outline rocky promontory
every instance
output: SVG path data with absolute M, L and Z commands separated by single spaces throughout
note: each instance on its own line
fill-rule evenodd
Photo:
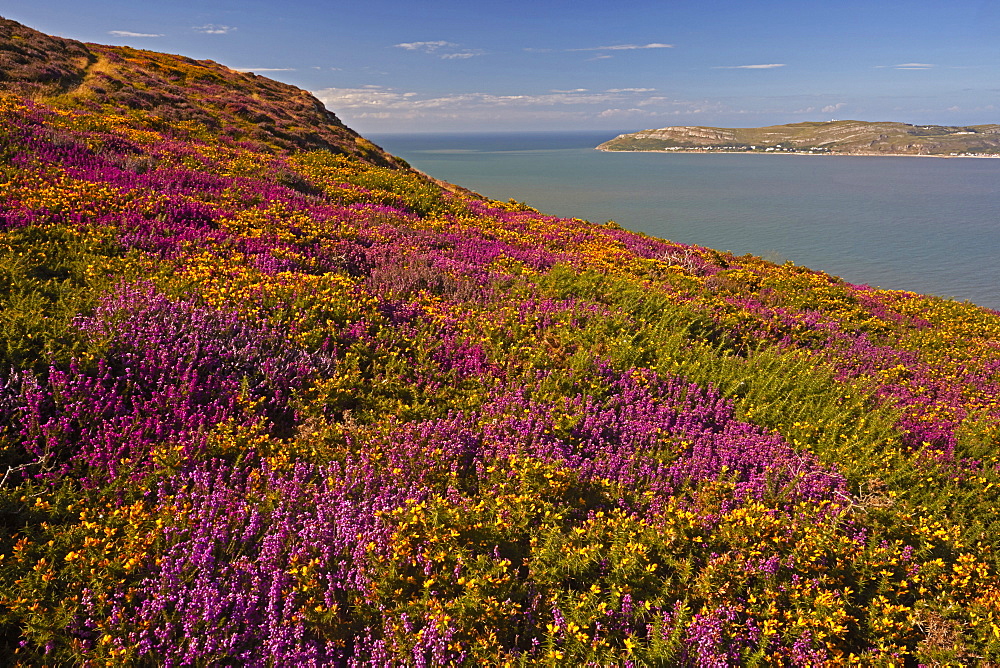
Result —
M 726 128 L 695 126 L 676 126 L 624 134 L 597 146 L 598 150 L 615 151 L 775 152 L 817 154 L 872 155 L 996 156 L 1000 156 L 1000 124 L 966 126 L 914 125 L 896 122 L 871 122 L 846 120 L 809 122 L 754 128 Z

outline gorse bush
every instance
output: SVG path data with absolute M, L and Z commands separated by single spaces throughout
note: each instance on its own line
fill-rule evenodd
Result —
M 245 94 L 221 73 L 185 59 L 123 49 L 118 56 L 140 72 L 134 82 L 115 73 L 86 99 L 0 97 L 0 589 L 0 650 L 7 665 L 826 665 L 949 665 L 1000 660 L 1000 520 L 997 509 L 1000 418 L 1000 314 L 968 304 L 850 284 L 816 271 L 666 241 L 451 190 L 397 164 L 340 128 L 357 150 L 318 150 L 309 127 L 260 129 L 279 104 L 265 80 L 241 75 Z M 183 91 L 199 109 L 217 109 L 224 82 L 227 112 L 246 125 L 230 133 L 223 117 L 160 114 Z M 257 141 L 240 139 L 256 123 Z

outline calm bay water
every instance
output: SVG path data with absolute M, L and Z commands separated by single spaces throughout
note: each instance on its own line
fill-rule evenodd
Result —
M 515 198 L 553 215 L 582 218 L 599 224 L 612 219 L 626 228 L 666 239 L 794 263 L 839 276 L 851 282 L 957 298 L 1000 310 L 1000 159 L 940 159 L 909 157 L 783 156 L 738 154 L 718 155 L 598 152 L 592 148 L 616 133 L 526 133 L 522 134 L 467 134 L 375 135 L 373 141 L 427 173 L 497 199 Z

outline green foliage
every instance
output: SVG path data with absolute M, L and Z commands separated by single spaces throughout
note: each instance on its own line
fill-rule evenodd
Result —
M 559 298 L 572 298 L 602 304 L 610 310 L 569 334 L 586 352 L 583 359 L 606 357 L 618 368 L 649 367 L 664 373 L 680 375 L 702 385 L 713 384 L 736 403 L 740 417 L 777 431 L 799 447 L 813 451 L 826 461 L 838 464 L 856 485 L 885 469 L 889 453 L 898 448 L 897 413 L 891 406 L 879 405 L 870 388 L 861 383 L 836 382 L 832 370 L 801 352 L 764 347 L 748 350 L 734 342 L 729 334 L 696 308 L 672 300 L 668 294 L 651 291 L 628 280 L 595 273 L 556 269 L 540 280 L 540 289 Z
M 379 167 L 372 167 L 346 177 L 348 182 L 367 189 L 376 194 L 389 193 L 398 197 L 407 209 L 422 217 L 437 215 L 450 212 L 451 208 L 441 188 L 416 175 Z
M 118 507 L 118 502 L 133 496 L 129 490 L 119 490 L 116 499 L 82 491 L 76 484 L 66 482 L 55 485 L 27 482 L 17 486 L 0 487 L 0 516 L 4 528 L 0 566 L 0 652 L 9 659 L 28 665 L 73 664 L 81 649 L 79 631 L 83 612 L 94 607 L 108 611 L 118 586 L 135 580 L 140 559 L 135 558 L 136 551 L 149 550 L 155 541 L 156 529 L 164 523 L 142 512 L 143 505 L 139 501 Z M 22 634 L 31 641 L 21 648 L 16 640 Z
M 67 365 L 70 359 L 92 360 L 101 352 L 74 325 L 75 319 L 91 310 L 103 292 L 111 285 L 124 278 L 116 261 L 122 254 L 108 229 L 80 229 L 61 226 L 13 228 L 0 235 L 0 368 L 30 369 L 39 372 L 50 364 Z

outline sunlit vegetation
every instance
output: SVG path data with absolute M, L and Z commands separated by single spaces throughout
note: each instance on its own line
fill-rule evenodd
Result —
M 48 101 L 9 93 L 0 98 L 0 646 L 5 665 L 867 665 L 958 664 L 1000 660 L 1000 471 L 1000 314 L 968 304 L 850 284 L 816 271 L 666 241 L 451 190 L 369 153 L 225 140 L 226 128 L 139 110 Z M 181 72 L 183 58 L 135 54 Z M 259 103 L 248 78 L 245 108 Z

